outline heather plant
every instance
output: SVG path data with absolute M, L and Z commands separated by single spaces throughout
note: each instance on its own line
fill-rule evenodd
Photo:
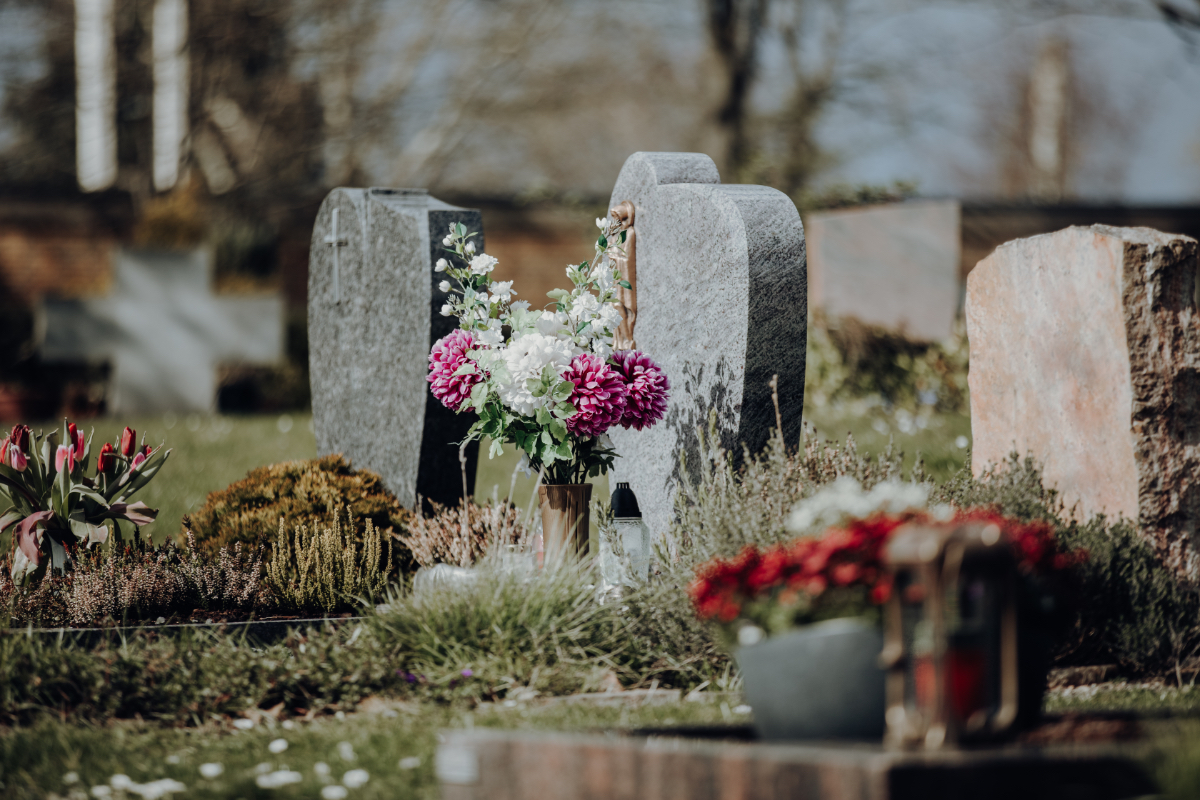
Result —
M 261 606 L 271 605 L 261 581 L 262 563 L 261 554 L 243 554 L 240 543 L 231 550 L 223 548 L 212 558 L 198 552 L 189 531 L 183 548 L 171 542 L 156 547 L 143 542 L 84 553 L 77 559 L 75 569 L 66 575 L 48 574 L 24 587 L 0 577 L 0 601 L 7 610 L 11 625 L 87 626 L 113 620 L 128 621 L 186 616 L 196 609 L 249 613 Z
M 266 564 L 266 581 L 281 606 L 300 611 L 330 612 L 353 609 L 361 600 L 381 597 L 387 587 L 393 557 L 391 537 L 378 530 L 370 519 L 366 519 L 364 534 L 359 538 L 351 509 L 346 506 L 346 524 L 342 524 L 341 509 L 335 510 L 331 526 L 310 528 L 306 525 L 297 525 L 289 532 L 283 518 L 279 519 L 278 531 Z
M 406 546 L 419 566 L 431 567 L 438 563 L 469 567 L 481 560 L 490 549 L 509 544 L 518 545 L 527 543 L 529 536 L 528 526 L 520 510 L 508 502 L 498 500 L 483 506 L 472 502 L 462 503 L 456 508 L 430 502 L 432 513 L 415 516 L 405 535 L 399 536 L 399 541 Z

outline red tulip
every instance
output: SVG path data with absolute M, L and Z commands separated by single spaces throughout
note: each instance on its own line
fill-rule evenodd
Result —
M 31 430 L 27 425 L 18 424 L 13 427 L 10 439 L 11 444 L 19 449 L 24 453 L 28 453 Z
M 64 464 L 68 465 L 68 469 L 74 462 L 74 450 L 73 446 L 62 444 L 57 447 L 55 465 L 56 463 L 56 471 L 61 473 L 64 469 Z
M 7 463 L 7 455 L 10 439 L 7 437 L 0 442 L 0 464 L 4 464 Z
M 115 464 L 115 459 L 116 451 L 111 443 L 105 442 L 102 447 L 97 458 L 97 473 L 106 473 L 110 471 Z
M 128 458 L 134 455 L 136 448 L 136 431 L 126 426 L 120 439 L 120 451 L 122 456 Z
M 18 472 L 23 472 L 27 466 L 27 457 L 21 450 L 15 447 L 9 447 L 9 464 Z
M 75 424 L 72 423 L 68 425 L 68 436 L 74 451 L 74 460 L 78 461 L 83 459 L 86 445 L 84 434 L 79 430 Z
M 131 465 L 131 471 L 135 471 L 141 467 L 146 461 L 146 454 L 143 452 L 139 452 L 133 459 Z

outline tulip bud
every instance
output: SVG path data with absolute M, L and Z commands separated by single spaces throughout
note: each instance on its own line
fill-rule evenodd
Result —
M 75 424 L 72 423 L 68 425 L 68 436 L 71 444 L 74 450 L 74 459 L 77 461 L 82 460 L 86 444 L 84 434 L 79 430 Z
M 129 427 L 125 427 L 120 440 L 120 451 L 121 455 L 127 458 L 131 457 L 134 453 L 136 449 L 136 432 Z
M 64 464 L 69 468 L 74 462 L 74 448 L 69 445 L 62 444 L 57 447 L 55 460 L 56 472 L 64 472 Z
M 13 469 L 19 472 L 25 471 L 27 464 L 27 456 L 16 447 L 10 447 L 9 452 L 9 461 Z
M 116 451 L 111 443 L 106 442 L 102 447 L 97 458 L 97 473 L 106 473 L 110 471 L 115 464 L 115 459 Z
M 18 424 L 13 427 L 10 439 L 10 443 L 25 453 L 29 453 L 29 443 L 31 430 L 27 425 Z
M 131 465 L 131 471 L 136 471 L 146 462 L 146 454 L 143 452 L 139 452 L 133 459 Z

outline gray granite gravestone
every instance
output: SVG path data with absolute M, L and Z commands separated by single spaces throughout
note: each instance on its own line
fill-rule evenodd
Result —
M 721 444 L 740 455 L 743 444 L 756 453 L 767 443 L 776 422 L 769 382 L 777 374 L 785 440 L 794 445 L 801 433 L 806 349 L 807 280 L 804 234 L 799 214 L 788 196 L 764 186 L 722 184 L 712 159 L 699 153 L 642 153 L 631 154 L 620 172 L 611 197 L 611 208 L 627 200 L 634 205 L 637 315 L 633 335 L 636 345 L 664 368 L 672 387 L 666 418 L 655 427 L 641 431 L 614 429 L 610 432 L 620 455 L 612 481 L 628 481 L 637 494 L 645 520 L 656 537 L 663 535 L 673 517 L 673 505 L 681 480 L 695 480 L 699 463 L 698 432 L 714 411 Z
M 333 189 L 323 202 L 314 227 L 310 254 L 308 324 L 314 426 L 319 454 L 343 453 L 355 467 L 378 472 L 387 487 L 408 507 L 414 507 L 417 495 L 443 504 L 458 504 L 463 492 L 458 445 L 472 422 L 471 415 L 454 415 L 431 395 L 426 380 L 431 343 L 454 330 L 457 322 L 438 313 L 447 296 L 436 288 L 441 277 L 433 271 L 436 260 L 444 255 L 442 241 L 453 221 L 481 234 L 472 241 L 483 251 L 482 226 L 479 211 L 454 207 L 429 196 L 423 189 Z M 473 493 L 478 444 L 474 443 L 466 450 L 468 493 Z
M 914 339 L 928 341 L 943 339 L 950 335 L 960 302 L 960 206 L 957 200 L 929 200 L 811 213 L 805 217 L 809 259 L 810 306 L 834 317 L 851 316 L 863 322 L 903 332 Z
M 45 300 L 41 310 L 41 356 L 48 361 L 111 361 L 111 383 L 107 396 L 108 411 L 121 414 L 156 413 L 166 411 L 210 412 L 216 403 L 216 369 L 219 363 L 233 361 L 261 364 L 275 363 L 283 357 L 283 300 L 279 297 L 224 297 L 211 294 L 211 260 L 206 250 L 189 251 L 119 250 L 115 259 L 115 282 L 110 296 L 77 300 Z

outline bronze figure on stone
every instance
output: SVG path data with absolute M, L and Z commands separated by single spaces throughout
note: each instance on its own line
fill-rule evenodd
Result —
M 636 233 L 634 224 L 635 208 L 631 201 L 626 200 L 611 209 L 611 214 L 619 222 L 619 230 L 626 231 L 626 240 L 614 258 L 622 279 L 629 284 L 630 288 L 618 287 L 618 293 L 622 322 L 614 335 L 614 350 L 629 350 L 636 349 L 634 330 L 637 314 L 636 247 L 635 243 Z

